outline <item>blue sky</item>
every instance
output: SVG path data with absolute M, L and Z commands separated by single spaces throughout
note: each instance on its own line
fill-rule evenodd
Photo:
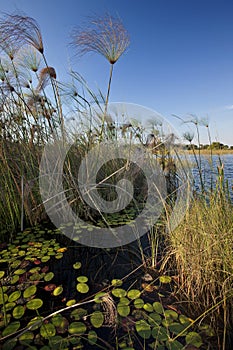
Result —
M 106 94 L 109 69 L 109 65 L 105 58 L 92 54 L 80 58 L 74 57 L 74 52 L 69 45 L 71 32 L 74 27 L 83 23 L 88 15 L 102 15 L 106 12 L 121 18 L 130 35 L 131 41 L 130 47 L 115 65 L 110 100 L 114 102 L 129 102 L 139 104 L 155 110 L 163 115 L 181 133 L 187 129 L 172 115 L 175 114 L 183 118 L 188 118 L 191 113 L 200 118 L 209 118 L 210 131 L 213 140 L 233 145 L 233 14 L 233 2 L 229 0 L 122 0 L 65 0 L 58 1 L 0 0 L 0 10 L 4 12 L 23 11 L 28 15 L 34 17 L 40 26 L 42 32 L 46 56 L 50 65 L 56 68 L 58 80 L 69 81 L 68 71 L 70 66 L 81 74 L 93 89 L 99 88 Z M 201 127 L 201 143 L 207 143 L 206 128 Z

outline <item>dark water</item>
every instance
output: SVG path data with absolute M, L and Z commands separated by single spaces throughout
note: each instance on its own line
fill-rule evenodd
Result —
M 224 179 L 225 183 L 228 187 L 231 199 L 233 200 L 233 154 L 225 154 L 220 156 L 216 155 L 211 156 L 209 155 L 201 155 L 200 160 L 197 153 L 197 159 L 200 165 L 202 180 L 206 189 L 210 188 L 212 183 L 214 189 L 218 180 L 218 169 L 223 169 Z M 201 188 L 200 174 L 197 166 L 195 158 L 193 155 L 189 155 L 189 159 L 191 163 L 191 166 L 194 179 L 194 183 L 195 189 L 200 190 Z

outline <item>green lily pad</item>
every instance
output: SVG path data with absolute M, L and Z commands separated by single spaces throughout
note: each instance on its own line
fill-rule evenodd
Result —
M 21 295 L 21 291 L 14 291 L 14 292 L 10 294 L 8 300 L 9 302 L 13 302 L 19 299 Z
M 98 303 L 96 304 L 101 303 L 102 303 L 102 298 L 107 295 L 106 294 L 105 292 L 100 292 L 96 294 L 94 298 L 95 303 Z
M 88 292 L 89 290 L 89 286 L 85 283 L 78 283 L 76 287 L 77 291 L 84 294 Z
M 119 302 L 117 306 L 117 311 L 120 316 L 125 317 L 129 315 L 130 313 L 130 308 L 127 304 Z
M 167 348 L 170 350 L 182 350 L 184 349 L 184 345 L 179 342 L 180 341 L 174 340 L 170 339 L 172 340 L 168 341 L 170 340 L 166 341 Z
M 139 309 L 143 308 L 144 304 L 144 300 L 140 298 L 138 298 L 134 300 L 134 304 L 135 308 Z
M 176 335 L 181 334 L 183 335 L 181 336 L 183 336 L 188 333 L 186 332 L 187 333 L 183 333 L 183 331 L 186 327 L 187 326 L 180 324 L 182 323 L 174 322 L 170 324 L 169 324 L 168 328 L 170 332 Z
M 151 335 L 152 333 L 152 337 L 158 341 L 167 341 L 169 339 L 169 335 L 167 329 L 164 327 L 159 325 L 155 325 L 152 330 Z
M 13 309 L 13 313 L 12 313 L 14 318 L 16 319 L 20 319 L 24 314 L 25 313 L 25 309 L 24 306 L 20 305 L 18 305 Z
M 86 325 L 82 322 L 72 322 L 69 326 L 68 331 L 70 334 L 81 335 L 85 334 L 85 333 L 87 329 Z
M 12 285 L 18 282 L 19 278 L 19 275 L 14 275 L 11 277 L 11 281 L 10 282 Z
M 149 324 L 144 320 L 137 320 L 135 324 L 136 330 L 140 336 L 144 339 L 149 339 L 151 335 L 151 328 Z
M 8 296 L 5 292 L 4 294 L 0 288 L 0 305 L 5 304 L 8 300 Z
M 112 294 L 116 297 L 121 298 L 126 296 L 127 294 L 127 293 L 124 289 L 120 288 L 117 288 L 112 290 Z
M 162 320 L 161 316 L 157 313 L 155 312 L 153 312 L 149 314 L 148 317 L 148 321 L 152 326 L 157 325 L 159 325 L 160 324 Z
M 41 261 L 42 262 L 46 263 L 47 262 L 50 260 L 50 256 L 42 256 Z
M 121 297 L 123 298 L 120 298 L 119 302 L 120 304 L 129 305 L 130 304 L 130 300 L 126 297 Z
M 16 303 L 14 302 L 10 302 L 5 304 L 5 308 L 6 312 L 10 311 L 11 310 L 15 307 Z
M 73 264 L 73 268 L 76 269 L 80 269 L 81 267 L 81 262 L 75 262 L 77 263 Z
M 160 276 L 159 279 L 161 283 L 166 284 L 171 282 L 172 280 L 170 276 Z
M 159 302 L 154 302 L 153 305 L 154 311 L 158 313 L 159 314 L 163 314 L 164 312 L 164 310 L 162 304 Z
M 36 316 L 36 317 L 32 319 L 28 322 L 27 327 L 31 329 L 29 330 L 35 330 L 39 328 L 40 328 L 41 325 L 43 321 L 42 322 L 43 318 L 44 317 L 38 316 Z
M 201 336 L 196 332 L 189 332 L 186 336 L 185 338 L 186 342 L 186 344 L 196 346 L 198 348 L 200 348 L 203 343 L 202 340 Z
M 112 286 L 117 287 L 118 287 L 122 286 L 123 282 L 121 279 L 113 279 L 111 282 Z
M 144 310 L 148 312 L 153 312 L 154 310 L 153 306 L 149 303 L 145 303 L 143 306 Z
M 170 321 L 174 321 L 178 319 L 179 316 L 178 313 L 173 310 L 165 310 L 164 313 L 165 319 L 167 319 L 170 323 Z
M 59 286 L 54 289 L 52 294 L 55 296 L 56 296 L 60 295 L 63 291 L 63 287 L 61 286 Z
M 128 298 L 131 299 L 138 299 L 140 297 L 141 293 L 140 291 L 136 289 L 134 289 L 130 290 L 127 294 Z
M 76 304 L 76 300 L 74 299 L 70 299 L 72 300 L 68 300 L 66 303 L 66 306 L 71 306 L 75 304 Z
M 49 272 L 44 276 L 44 280 L 47 282 L 52 280 L 54 276 L 54 273 L 53 272 Z
M 5 271 L 0 271 L 0 279 L 3 278 L 4 274 L 5 276 Z
M 21 343 L 23 345 L 30 344 L 34 338 L 34 336 L 33 332 L 28 331 L 24 333 L 19 337 L 20 344 Z
M 20 328 L 20 322 L 18 321 L 14 321 L 11 323 L 3 330 L 2 335 L 4 337 L 14 333 Z
M 87 339 L 88 339 L 88 343 L 91 345 L 92 345 L 96 344 L 97 340 L 97 333 L 95 331 L 91 330 L 92 331 L 89 331 Z
M 90 321 L 92 325 L 96 328 L 100 328 L 103 324 L 104 320 L 104 316 L 102 312 L 100 311 L 96 311 L 92 313 L 90 317 Z
M 77 281 L 81 283 L 86 283 L 88 280 L 89 279 L 85 276 L 79 276 L 78 278 L 77 276 Z
M 36 294 L 37 289 L 36 285 L 32 285 L 30 286 L 24 290 L 23 295 L 24 298 L 26 299 L 31 297 Z
M 20 275 L 25 273 L 27 271 L 24 269 L 18 269 L 14 271 L 15 276 L 16 275 Z
M 56 330 L 55 326 L 51 323 L 45 323 L 47 324 L 42 324 L 40 328 L 40 334 L 42 337 L 47 339 L 54 336 L 56 334 Z
M 30 310 L 36 310 L 40 308 L 43 304 L 43 301 L 41 299 L 37 298 L 33 299 L 29 301 L 26 303 L 26 307 Z
M 83 317 L 87 315 L 87 310 L 83 308 L 78 308 L 74 310 L 73 310 L 70 315 L 72 319 L 74 319 L 76 321 L 83 319 Z

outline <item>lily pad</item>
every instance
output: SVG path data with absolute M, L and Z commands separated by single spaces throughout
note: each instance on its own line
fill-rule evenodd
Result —
M 36 294 L 37 289 L 36 285 L 32 285 L 30 286 L 24 290 L 23 295 L 24 298 L 26 299 L 31 297 Z
M 100 328 L 103 324 L 104 320 L 104 316 L 102 312 L 100 311 L 96 311 L 92 313 L 90 317 L 90 321 L 92 325 L 96 328 Z
M 88 280 L 89 279 L 85 276 L 79 276 L 78 278 L 77 276 L 77 281 L 81 283 L 86 283 Z
M 52 294 L 55 296 L 56 296 L 60 295 L 63 291 L 63 287 L 61 286 L 59 286 L 54 289 Z
M 127 293 L 124 289 L 120 288 L 117 288 L 112 290 L 112 294 L 116 297 L 121 298 L 126 296 L 127 294 Z
M 51 323 L 45 323 L 47 324 L 42 324 L 40 328 L 40 334 L 42 337 L 47 339 L 54 336 L 56 334 L 56 330 L 55 326 Z
M 97 333 L 95 331 L 91 330 L 90 332 L 89 330 L 88 337 L 88 342 L 91 346 L 92 345 L 96 344 L 97 340 Z
M 49 272 L 44 276 L 44 280 L 47 282 L 52 280 L 54 276 L 54 273 L 53 272 Z
M 134 289 L 130 290 L 127 294 L 128 298 L 131 299 L 138 299 L 140 297 L 141 293 L 140 291 L 136 289 Z
M 130 308 L 127 304 L 119 302 L 117 306 L 117 311 L 120 316 L 125 317 L 129 315 L 130 313 Z
M 144 339 L 149 339 L 151 335 L 151 328 L 149 324 L 144 320 L 137 320 L 135 324 L 136 330 L 140 336 Z
M 9 295 L 8 301 L 10 302 L 14 302 L 19 299 L 21 295 L 21 291 L 15 291 Z
M 16 319 L 20 319 L 24 314 L 25 312 L 25 307 L 21 305 L 17 305 L 13 310 L 13 314 L 12 312 L 14 318 Z
M 37 298 L 33 299 L 29 301 L 26 303 L 26 307 L 30 310 L 36 310 L 40 308 L 43 304 L 43 301 L 41 299 Z
M 20 322 L 18 321 L 14 321 L 8 325 L 2 332 L 2 336 L 4 337 L 11 334 L 15 333 L 20 327 Z
M 76 269 L 80 269 L 81 267 L 81 262 L 75 262 L 77 263 L 73 264 L 73 268 Z
M 87 329 L 86 325 L 82 322 L 72 322 L 69 326 L 68 331 L 70 334 L 81 335 L 85 334 L 85 333 Z
M 89 290 L 89 286 L 85 283 L 78 283 L 76 287 L 77 291 L 84 294 L 88 292 Z
M 164 310 L 162 304 L 159 302 L 154 302 L 153 305 L 154 310 L 159 314 L 163 314 L 164 312 Z
M 202 339 L 201 337 L 198 333 L 194 332 L 190 332 L 186 335 L 185 340 L 186 340 L 186 344 L 196 346 L 198 348 L 200 348 L 203 342 L 202 343 Z

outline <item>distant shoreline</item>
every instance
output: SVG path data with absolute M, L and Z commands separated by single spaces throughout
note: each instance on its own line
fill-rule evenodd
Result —
M 229 154 L 233 154 L 233 150 L 228 149 L 224 149 L 220 150 L 213 149 L 212 151 L 212 155 L 218 155 Z M 207 149 L 201 150 L 196 149 L 194 150 L 195 154 L 198 154 L 200 151 L 200 154 L 207 155 L 211 155 L 211 150 Z M 184 150 L 184 153 L 193 154 L 193 150 Z

